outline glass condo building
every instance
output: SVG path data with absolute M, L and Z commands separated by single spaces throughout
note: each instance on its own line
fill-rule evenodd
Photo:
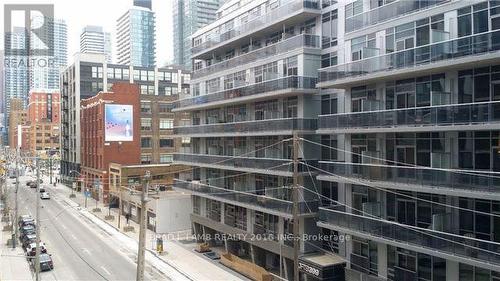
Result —
M 180 174 L 174 187 L 193 192 L 192 220 L 196 234 L 258 234 L 270 239 L 234 239 L 218 242 L 226 250 L 289 280 L 293 279 L 293 248 L 289 240 L 278 238 L 292 232 L 292 200 L 290 193 L 293 187 L 293 134 L 299 138 L 299 234 L 332 236 L 339 239 L 300 241 L 299 268 L 300 280 L 340 280 L 497 281 L 500 277 L 500 139 L 500 1 L 395 0 L 310 0 L 246 1 L 227 1 L 218 12 L 218 20 L 192 34 L 193 71 L 190 94 L 179 100 L 174 111 L 190 113 L 189 124 L 174 128 L 174 132 L 186 138 L 181 152 L 174 156 L 174 161 L 193 167 L 192 171 Z

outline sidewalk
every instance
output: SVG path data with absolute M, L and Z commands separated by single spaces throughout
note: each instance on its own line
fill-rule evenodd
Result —
M 5 232 L 1 230 L 6 223 L 0 223 L 0 280 L 4 281 L 7 280 L 33 280 L 32 277 L 29 265 L 24 252 L 19 244 L 19 242 L 17 246 L 15 250 L 9 245 L 7 245 L 7 241 L 12 236 L 10 231 Z
M 169 265 L 177 269 L 184 276 L 192 280 L 248 280 L 247 278 L 223 266 L 217 261 L 213 261 L 193 251 L 196 244 L 191 240 L 181 241 L 173 240 L 163 241 L 164 254 L 158 255 L 156 251 L 156 236 L 153 231 L 147 230 L 146 237 L 146 248 L 149 253 L 159 258 Z M 88 213 L 90 213 L 113 228 L 118 230 L 118 209 L 112 209 L 110 214 L 114 216 L 114 220 L 105 220 L 104 217 L 108 215 L 108 208 L 99 203 L 98 206 L 102 212 L 91 212 L 95 207 L 95 200 L 89 198 L 87 204 Z M 85 200 L 84 195 L 75 192 L 76 198 L 68 198 L 71 193 L 71 189 L 62 184 L 58 184 L 56 189 L 66 202 L 74 202 L 83 208 Z M 127 232 L 122 231 L 126 223 L 126 219 L 123 215 L 121 218 L 121 232 L 137 241 L 139 234 L 139 225 L 131 220 L 129 221 L 129 225 L 133 227 L 135 231 Z M 184 233 L 177 236 L 186 238 L 188 233 Z

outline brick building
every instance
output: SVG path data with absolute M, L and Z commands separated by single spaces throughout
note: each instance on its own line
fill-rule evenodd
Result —
M 28 123 L 30 126 L 28 134 L 28 149 L 33 153 L 51 151 L 52 154 L 58 151 L 60 147 L 60 94 L 57 92 L 31 91 L 28 99 L 27 116 Z
M 11 148 L 15 148 L 17 145 L 17 125 L 27 125 L 28 120 L 27 117 L 27 112 L 24 108 L 24 103 L 22 99 L 17 98 L 13 98 L 10 102 L 9 123 L 8 125 L 9 145 Z M 26 143 L 24 147 L 28 147 Z M 23 140 L 27 140 L 24 137 Z
M 28 113 L 28 118 L 31 123 L 42 122 L 52 122 L 57 124 L 60 123 L 60 93 L 56 92 L 51 93 L 40 91 L 31 91 L 29 96 L 27 109 Z
M 139 164 L 141 151 L 140 146 L 140 112 L 139 89 L 139 85 L 124 83 L 114 83 L 111 92 L 101 92 L 94 96 L 81 101 L 80 121 L 81 127 L 81 174 L 84 180 L 84 186 L 92 192 L 94 198 L 100 197 L 107 201 L 108 191 L 108 171 L 109 163 L 113 162 L 125 165 L 130 165 Z M 132 106 L 132 117 L 131 128 L 127 128 L 127 132 L 131 132 L 132 135 L 122 136 L 128 140 L 121 140 L 114 135 L 119 126 L 106 118 L 110 116 L 105 116 L 106 105 L 111 105 Z

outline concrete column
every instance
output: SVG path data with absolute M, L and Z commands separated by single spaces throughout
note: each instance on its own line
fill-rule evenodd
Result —
M 455 261 L 447 260 L 446 261 L 446 281 L 454 281 L 459 280 L 459 263 Z
M 378 243 L 377 246 L 377 253 L 378 269 L 377 267 L 379 277 L 386 278 L 387 278 L 387 245 L 382 243 Z

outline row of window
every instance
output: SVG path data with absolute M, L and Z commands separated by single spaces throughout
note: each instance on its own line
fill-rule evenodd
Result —
M 174 119 L 160 118 L 159 121 L 159 129 L 173 129 L 174 123 Z M 145 130 L 148 131 L 152 129 L 152 118 L 141 118 L 141 130 Z

